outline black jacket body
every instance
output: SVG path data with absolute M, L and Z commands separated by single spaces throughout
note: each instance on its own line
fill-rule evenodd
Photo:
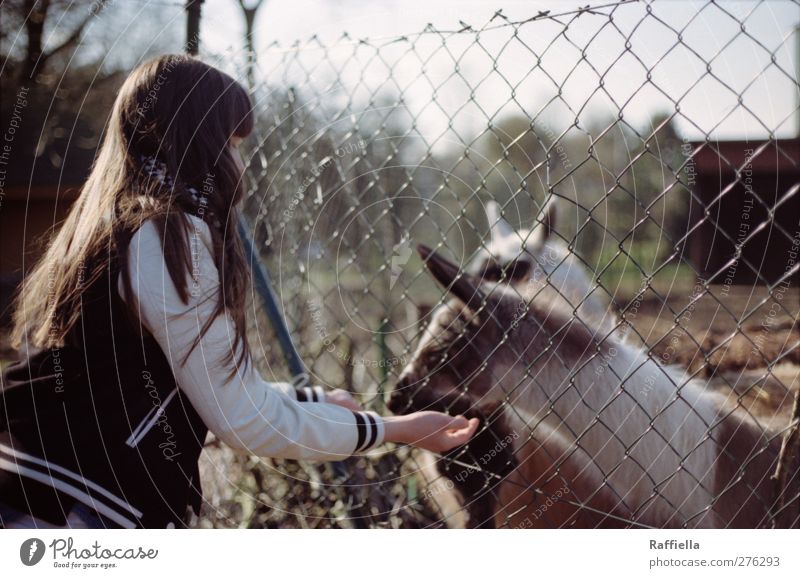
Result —
M 4 369 L 0 389 L 0 501 L 54 524 L 63 525 L 75 500 L 81 501 L 120 527 L 163 527 L 184 525 L 188 505 L 198 512 L 202 499 L 197 462 L 208 430 L 190 403 L 181 395 L 164 352 L 150 334 L 130 317 L 117 290 L 118 265 L 114 259 L 109 267 L 84 293 L 81 318 L 63 348 L 22 352 L 18 361 Z

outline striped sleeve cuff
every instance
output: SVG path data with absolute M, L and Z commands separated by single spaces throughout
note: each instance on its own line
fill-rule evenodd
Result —
M 325 392 L 323 386 L 305 386 L 296 389 L 296 397 L 298 402 L 325 402 Z
M 357 440 L 356 447 L 353 453 L 363 453 L 368 451 L 381 444 L 384 438 L 384 423 L 381 417 L 376 413 L 372 411 L 353 411 L 355 417 L 357 432 Z

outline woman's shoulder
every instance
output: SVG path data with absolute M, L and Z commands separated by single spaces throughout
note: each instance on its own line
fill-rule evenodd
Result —
M 153 217 L 144 221 L 131 237 L 128 253 L 163 253 L 162 240 L 164 231 L 159 231 L 159 227 L 163 227 L 163 221 L 160 222 Z M 209 226 L 204 220 L 194 215 L 184 213 L 188 227 L 188 233 L 190 245 L 190 252 L 205 248 L 213 255 L 213 243 Z
M 174 289 L 172 276 L 165 255 L 162 238 L 166 238 L 158 228 L 163 226 L 163 221 L 156 219 L 146 219 L 132 237 L 127 249 L 127 262 L 128 272 L 132 279 L 139 279 L 133 284 L 136 292 L 158 293 L 159 302 L 165 299 L 177 302 L 175 296 L 179 293 Z M 204 294 L 215 290 L 219 282 L 213 255 L 213 248 L 210 230 L 207 224 L 200 218 L 187 214 L 189 266 L 186 282 L 195 290 Z M 119 278 L 120 294 L 123 294 L 121 278 Z M 166 296 L 159 293 L 165 291 Z

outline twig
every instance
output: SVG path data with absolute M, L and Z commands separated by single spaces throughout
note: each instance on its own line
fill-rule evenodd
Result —
M 773 511 L 772 528 L 780 528 L 779 520 L 787 518 L 786 511 L 787 473 L 792 467 L 792 463 L 796 461 L 800 467 L 800 390 L 795 392 L 793 408 L 789 426 L 784 435 L 775 472 L 772 477 L 775 489 L 775 498 L 773 502 Z M 787 527 L 792 526 L 791 521 Z

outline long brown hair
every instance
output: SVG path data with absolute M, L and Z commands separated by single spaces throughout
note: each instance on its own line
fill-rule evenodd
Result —
M 87 289 L 108 270 L 113 260 L 118 259 L 126 296 L 133 296 L 127 264 L 127 248 L 131 237 L 146 219 L 153 219 L 160 234 L 167 268 L 182 300 L 187 303 L 190 293 L 186 277 L 191 273 L 190 221 L 186 214 L 197 207 L 189 188 L 202 189 L 207 203 L 203 212 L 214 215 L 220 226 L 211 226 L 215 262 L 221 278 L 215 312 L 202 329 L 195 346 L 217 315 L 227 310 L 235 323 L 236 338 L 226 360 L 240 362 L 249 358 L 246 338 L 245 305 L 248 271 L 237 229 L 238 216 L 235 206 L 242 196 L 241 172 L 228 144 L 231 136 L 247 137 L 254 123 L 251 101 L 243 87 L 228 75 L 196 59 L 182 55 L 164 55 L 138 66 L 128 77 L 117 96 L 103 142 L 91 172 L 59 232 L 54 236 L 40 261 L 23 282 L 16 300 L 12 344 L 44 348 L 63 347 L 80 318 L 82 297 Z M 142 157 L 153 157 L 165 165 L 175 184 L 171 188 L 143 173 Z M 131 297 L 127 302 L 132 319 L 138 319 L 138 306 Z

